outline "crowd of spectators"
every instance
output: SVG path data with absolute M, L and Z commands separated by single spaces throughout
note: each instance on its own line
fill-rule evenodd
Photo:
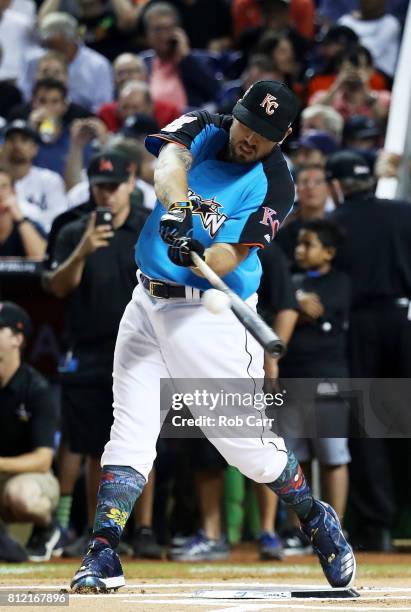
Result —
M 370 218 L 346 219 L 343 204 L 357 194 L 372 196 L 378 176 L 394 176 L 399 160 L 383 150 L 393 83 L 408 2 L 404 0 L 113 0 L 0 0 L 0 258 L 29 258 L 44 262 L 42 289 L 62 301 L 66 316 L 65 332 L 58 339 L 61 351 L 60 375 L 50 381 L 62 390 L 59 402 L 42 377 L 21 362 L 30 327 L 26 313 L 8 301 L 7 284 L 0 285 L 0 400 L 27 410 L 30 418 L 3 416 L 0 437 L 0 517 L 34 523 L 26 550 L 14 543 L 3 527 L 0 531 L 0 560 L 49 559 L 51 554 L 82 555 L 92 523 L 101 452 L 108 438 L 111 421 L 111 362 L 118 324 L 135 282 L 133 245 L 155 201 L 153 185 L 154 159 L 144 148 L 144 138 L 176 120 L 181 114 L 200 108 L 229 115 L 237 99 L 257 80 L 273 79 L 285 82 L 300 99 L 301 113 L 282 147 L 296 184 L 296 203 L 273 245 L 262 254 L 263 280 L 260 290 L 260 312 L 290 347 L 284 362 L 266 361 L 267 379 L 345 377 L 354 372 L 347 329 L 365 303 L 354 303 L 357 278 L 345 244 L 357 244 L 375 221 L 371 208 Z M 158 462 L 135 514 L 135 528 L 128 537 L 136 555 L 158 558 L 162 552 L 156 541 L 175 536 L 170 553 L 173 559 L 223 558 L 229 554 L 222 512 L 225 463 L 204 443 L 192 450 L 161 441 Z M 399 515 L 390 466 L 395 460 L 386 452 L 381 455 L 384 498 L 364 488 L 365 503 L 356 482 L 350 499 L 349 475 L 371 464 L 372 449 L 357 441 L 351 461 L 348 434 L 312 445 L 303 440 L 289 440 L 301 462 L 308 464 L 313 457 L 319 458 L 324 496 L 342 517 L 354 507 L 353 543 L 368 550 L 390 550 L 392 530 Z M 275 495 L 264 488 L 256 489 L 261 524 L 260 551 L 262 558 L 282 559 L 283 553 L 306 552 L 311 548 L 295 529 L 294 517 L 277 516 Z M 187 483 L 198 492 L 199 520 L 178 485 L 171 494 L 164 482 L 173 481 L 172 465 L 181 470 L 183 453 L 193 458 L 191 471 L 183 468 Z M 403 282 L 383 292 L 385 303 L 405 312 L 411 302 L 411 275 L 404 263 Z M 86 477 L 84 515 L 73 535 L 72 501 L 84 461 Z M 170 532 L 164 512 L 164 496 L 176 496 L 174 522 L 185 537 L 198 527 L 202 530 L 191 540 Z M 362 181 L 350 184 L 344 152 L 358 156 L 357 165 L 366 167 Z M 381 307 L 367 270 L 361 278 L 363 295 L 371 294 L 367 307 Z M 375 366 L 356 375 L 378 377 L 386 370 Z M 207 540 L 218 540 L 215 555 L 207 557 Z M 391 377 L 410 376 L 400 365 L 389 372 Z M 153 529 L 153 499 L 161 500 L 154 522 L 159 529 Z M 19 393 L 23 378 L 29 390 L 22 401 Z M 42 432 L 45 417 L 54 409 L 54 417 Z M 52 447 L 56 457 L 54 469 L 59 483 L 51 473 Z M 346 410 L 336 399 L 329 410 Z M 7 437 L 17 427 L 13 449 Z M 402 230 L 411 226 L 405 209 Z M 403 263 L 400 246 L 392 257 Z M 411 335 L 409 317 L 402 336 Z M 59 436 L 50 433 L 54 419 Z M 329 175 L 327 162 L 337 159 Z M 369 521 L 365 538 L 361 521 Z M 345 226 L 345 241 L 336 223 Z M 111 212 L 106 218 L 100 209 L 109 207 Z

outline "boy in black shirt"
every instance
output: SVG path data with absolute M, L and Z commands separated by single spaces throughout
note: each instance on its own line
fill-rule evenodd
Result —
M 332 264 L 342 237 L 338 226 L 328 220 L 320 219 L 305 223 L 299 233 L 295 256 L 298 266 L 306 272 L 292 276 L 300 312 L 299 320 L 288 346 L 287 354 L 280 362 L 280 374 L 282 378 L 348 378 L 346 355 L 346 335 L 350 298 L 350 286 L 348 277 L 343 273 L 333 268 Z M 323 496 L 334 507 L 341 518 L 344 513 L 348 490 L 348 464 L 350 460 L 347 438 L 341 437 L 311 439 L 305 438 L 287 439 L 287 443 L 302 464 L 307 463 L 315 456 L 320 461 L 321 477 L 324 489 Z M 315 391 L 317 407 L 320 401 L 322 409 L 326 408 L 328 413 L 343 414 L 345 407 L 334 388 L 335 397 L 330 397 L 327 390 L 327 398 L 321 397 L 319 387 Z

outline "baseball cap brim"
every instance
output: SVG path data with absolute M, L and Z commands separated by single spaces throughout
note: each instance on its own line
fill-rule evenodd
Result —
M 124 182 L 127 182 L 129 178 L 129 174 L 128 176 L 118 177 L 109 177 L 107 176 L 99 175 L 97 176 L 91 176 L 89 177 L 89 181 L 91 185 L 106 184 L 120 184 Z
M 269 124 L 251 112 L 242 105 L 241 102 L 237 102 L 232 111 L 233 116 L 239 121 L 255 132 L 273 142 L 279 142 L 285 136 L 285 132 Z
M 38 144 L 40 140 L 39 136 L 37 135 L 35 131 L 28 128 L 20 127 L 22 128 L 16 127 L 9 127 L 11 128 L 5 130 L 4 137 L 6 139 L 13 134 L 19 133 L 25 135 Z

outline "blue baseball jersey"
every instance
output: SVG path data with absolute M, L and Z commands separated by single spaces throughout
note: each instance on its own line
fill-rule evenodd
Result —
M 275 146 L 271 154 L 263 160 L 253 164 L 230 163 L 220 158 L 227 144 L 232 117 L 200 111 L 196 111 L 184 115 L 166 127 L 158 134 L 147 136 L 145 143 L 147 150 L 157 156 L 165 143 L 174 142 L 186 147 L 192 153 L 193 163 L 188 175 L 189 197 L 196 198 L 193 213 L 193 236 L 207 248 L 214 243 L 244 244 L 250 247 L 248 256 L 231 272 L 224 277 L 224 281 L 244 300 L 258 290 L 261 274 L 261 265 L 256 252 L 271 243 L 279 226 L 292 208 L 294 200 L 294 185 L 284 157 L 279 146 Z M 188 268 L 173 264 L 168 257 L 168 245 L 163 242 L 159 234 L 160 217 L 167 211 L 159 200 L 145 224 L 136 246 L 136 262 L 141 271 L 148 277 L 194 287 L 203 290 L 210 288 L 208 281 L 196 275 Z

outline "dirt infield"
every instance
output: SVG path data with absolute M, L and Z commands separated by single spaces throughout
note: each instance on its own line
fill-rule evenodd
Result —
M 256 562 L 256 553 L 254 547 L 239 547 L 231 556 L 229 562 L 192 564 L 162 561 L 158 562 L 136 562 L 127 557 L 122 559 L 128 585 L 115 593 L 105 595 L 84 595 L 70 594 L 68 608 L 72 612 L 82 611 L 87 612 L 156 612 L 162 610 L 180 612 L 200 610 L 218 612 L 263 612 L 275 609 L 295 611 L 304 610 L 353 610 L 372 612 L 386 609 L 411 612 L 411 554 L 380 555 L 362 554 L 357 556 L 358 569 L 355 586 L 360 594 L 360 598 L 349 600 L 287 599 L 283 597 L 270 600 L 206 599 L 194 596 L 198 590 L 211 590 L 215 596 L 218 590 L 226 589 L 245 590 L 256 586 L 307 587 L 328 588 L 315 557 L 307 557 L 279 562 Z M 3 565 L 0 569 L 0 602 L 4 602 L 5 592 L 12 589 L 21 594 L 38 594 L 48 589 L 55 593 L 67 591 L 71 577 L 78 565 L 78 559 L 74 563 L 58 560 L 42 564 Z M 35 609 L 33 604 L 24 606 L 14 603 L 12 607 L 0 604 L 0 611 Z M 50 610 L 65 610 L 66 606 L 46 606 Z M 37 609 L 46 608 L 39 603 Z

